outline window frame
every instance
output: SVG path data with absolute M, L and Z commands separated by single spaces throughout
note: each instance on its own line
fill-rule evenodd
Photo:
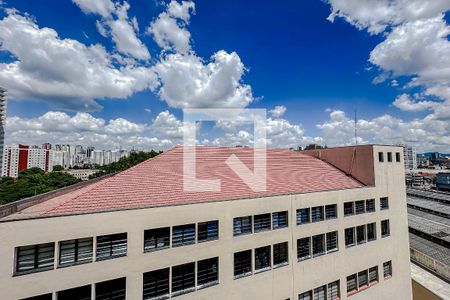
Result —
M 372 199 L 368 199 L 364 200 L 366 201 L 365 205 L 366 203 L 366 207 L 365 209 L 366 213 L 369 213 L 376 212 L 376 206 L 375 202 L 376 202 L 374 198 L 370 198 Z M 368 204 L 371 203 L 370 205 Z
M 252 262 L 253 252 L 250 248 L 250 250 L 246 250 L 237 252 L 234 253 L 233 258 L 233 273 L 234 279 L 238 279 L 244 277 L 249 276 L 253 274 L 253 264 Z M 240 255 L 244 255 L 249 257 L 244 258 L 246 259 L 245 260 L 241 259 L 241 264 L 243 260 L 244 262 L 248 261 L 248 265 L 244 266 L 246 267 L 241 269 L 243 270 L 248 269 L 248 271 L 239 273 L 236 273 L 237 256 Z
M 400 152 L 396 152 L 395 154 L 396 158 L 396 162 L 401 162 L 401 156 Z
M 300 261 L 312 258 L 312 246 L 311 237 L 303 237 L 305 238 L 301 238 L 297 239 L 297 257 L 298 261 Z M 307 248 L 305 247 L 307 246 L 308 251 L 308 255 L 306 255 L 300 256 L 300 253 L 307 253 L 302 250 Z M 307 245 L 305 245 L 301 242 L 303 241 L 306 241 L 307 239 Z
M 196 278 L 197 282 L 196 280 L 197 289 L 200 289 L 208 287 L 215 285 L 219 283 L 219 257 L 215 257 L 211 258 L 198 261 L 197 263 Z M 200 280 L 202 270 L 201 269 L 201 265 L 204 263 L 208 267 L 203 270 L 207 272 L 206 276 L 207 278 L 211 277 L 215 277 L 213 279 L 209 279 L 209 281 L 203 283 L 199 283 L 204 280 Z M 213 263 L 209 266 L 208 265 L 206 264 L 211 262 Z M 212 268 L 212 273 L 211 271 Z M 210 274 L 215 274 L 213 275 Z
M 128 250 L 128 235 L 125 231 L 125 233 L 117 233 L 98 236 L 96 236 L 96 261 L 100 261 L 117 258 L 127 256 Z M 109 255 L 100 257 L 99 256 L 100 251 L 99 250 L 99 246 L 100 244 L 99 239 L 103 239 L 108 237 L 109 239 L 108 244 L 110 245 L 106 246 L 109 250 Z M 115 246 L 117 247 L 121 244 L 115 245 L 114 245 L 115 240 L 116 241 L 124 240 L 123 235 L 125 238 L 125 249 L 124 253 L 123 251 L 118 254 L 114 254 L 113 251 L 114 253 Z M 114 240 L 113 237 L 117 237 Z
M 94 241 L 93 237 L 89 237 L 85 238 L 81 238 L 69 240 L 61 241 L 58 242 L 58 268 L 66 267 L 76 265 L 93 262 L 94 248 Z M 61 257 L 63 252 L 61 248 L 63 243 L 68 242 L 72 242 L 70 241 L 74 241 L 74 252 L 75 258 L 74 256 L 74 261 L 70 263 L 61 263 Z M 80 243 L 84 240 L 90 240 L 91 242 L 90 258 L 88 259 L 80 260 L 79 257 L 80 253 L 79 248 L 80 250 Z
M 168 267 L 143 273 L 143 299 L 168 299 L 170 296 L 170 268 Z M 155 291 L 153 296 L 147 296 L 150 298 L 146 298 L 146 285 L 148 290 L 153 288 L 148 286 L 150 285 L 154 286 Z M 146 279 L 147 278 L 153 275 L 153 280 L 146 283 Z
M 171 231 L 171 242 L 172 248 L 191 245 L 195 244 L 197 239 L 197 231 L 196 224 L 194 223 L 191 223 L 187 224 L 172 226 Z M 178 232 L 176 235 L 175 231 L 181 230 L 180 233 L 180 241 L 175 241 L 175 239 L 178 239 Z M 193 230 L 193 235 L 192 232 L 192 228 Z
M 386 220 L 381 220 L 381 237 L 384 238 L 390 236 L 391 233 L 390 228 L 390 223 L 389 219 L 384 219 Z M 387 224 L 386 228 L 383 228 L 385 223 L 386 224 Z M 387 232 L 384 231 L 384 229 L 387 229 Z
M 197 242 L 200 243 L 209 241 L 218 240 L 219 238 L 219 221 L 217 220 L 210 220 L 212 221 L 201 222 L 197 224 Z M 200 226 L 206 226 L 206 228 L 200 228 Z M 203 229 L 205 229 L 205 231 L 203 234 Z M 205 236 L 203 239 L 203 235 Z
M 289 264 L 289 245 L 287 241 L 285 242 L 277 243 L 272 246 L 273 250 L 272 249 L 273 257 L 273 268 L 284 266 Z M 278 262 L 277 257 L 281 257 L 279 261 Z M 284 253 L 280 252 L 282 249 Z M 284 246 L 284 251 L 283 249 Z
M 329 253 L 334 252 L 339 250 L 338 242 L 338 231 L 334 231 L 326 233 L 326 252 Z M 335 235 L 335 239 L 334 244 L 335 242 L 335 247 L 330 249 L 329 248 L 329 236 L 332 236 L 330 235 Z
M 243 235 L 252 234 L 253 232 L 253 216 L 249 215 L 250 216 L 245 216 L 237 217 L 233 218 L 233 236 L 239 236 Z M 249 220 L 249 224 L 246 224 L 245 227 L 244 226 L 244 220 Z M 247 227 L 250 229 L 245 231 L 241 228 L 247 228 Z M 236 228 L 240 228 L 240 230 L 238 234 Z
M 366 213 L 366 207 L 365 200 L 358 200 L 356 201 L 355 202 L 355 214 L 358 215 Z M 359 209 L 363 208 L 362 209 L 362 210 Z
M 393 162 L 392 152 L 387 152 L 387 162 Z
M 392 261 L 388 261 L 383 263 L 383 275 L 384 279 L 388 279 L 392 277 L 393 270 L 392 265 Z M 388 267 L 388 269 L 385 268 Z M 388 272 L 385 271 L 387 270 Z
M 383 163 L 384 161 L 384 152 L 378 152 L 378 162 Z
M 380 197 L 380 210 L 388 210 L 389 208 L 389 197 Z
M 346 248 L 355 246 L 356 244 L 355 227 L 344 228 L 344 239 Z M 347 232 L 350 231 L 352 232 L 352 243 L 347 244 Z
M 272 221 L 272 230 L 287 228 L 289 225 L 289 218 L 288 211 L 280 211 L 276 212 L 273 212 L 272 215 L 271 219 Z M 281 222 L 283 219 L 285 219 L 285 223 Z M 285 215 L 285 217 L 283 217 L 282 215 Z M 280 215 L 282 217 L 280 219 Z
M 196 287 L 196 264 L 197 263 L 193 262 L 186 263 L 174 266 L 171 267 L 171 297 L 186 294 L 195 291 Z M 181 289 L 175 290 L 174 289 L 176 281 L 180 281 L 181 283 L 180 287 L 182 287 Z M 176 271 L 180 271 L 180 274 L 176 274 L 179 276 L 175 276 Z M 191 282 L 192 280 L 192 285 L 187 285 Z
M 270 246 L 266 246 L 255 248 L 253 257 L 254 257 L 254 269 L 255 273 L 258 273 L 270 270 L 272 267 L 272 259 L 271 246 L 269 245 Z M 260 267 L 257 265 L 261 265 Z
M 152 252 L 170 248 L 171 246 L 171 228 L 169 227 L 158 227 L 160 228 L 155 228 L 144 230 L 144 252 Z M 165 233 L 169 234 L 166 236 L 162 235 L 164 234 L 158 235 L 154 235 L 154 246 L 156 246 L 152 248 L 145 246 L 149 244 L 152 239 L 148 237 L 152 232 Z M 158 246 L 159 242 L 158 242 L 162 237 L 164 244 L 163 246 Z
M 355 227 L 356 235 L 356 244 L 358 245 L 363 244 L 367 242 L 367 237 L 366 226 L 364 225 L 359 225 Z M 360 231 L 362 228 L 362 239 L 359 238 L 361 237 L 360 235 L 361 231 Z
M 344 217 L 346 217 L 350 216 L 355 215 L 355 205 L 354 201 L 347 201 L 349 202 L 344 202 L 343 205 Z M 348 206 L 346 209 L 346 204 L 347 206 L 350 205 L 351 207 L 351 213 L 348 213 Z
M 324 206 L 314 206 L 316 207 L 311 207 L 311 223 L 313 223 L 320 222 L 325 220 L 325 217 Z M 320 212 L 318 214 L 316 213 L 315 212 L 316 209 L 316 212 Z
M 300 208 L 296 210 L 297 224 L 298 225 L 302 225 L 311 223 L 311 211 L 309 207 L 307 208 Z M 306 221 L 302 221 L 304 220 L 303 218 L 305 211 L 307 214 L 307 219 Z
M 374 223 L 370 223 L 366 225 L 367 229 L 366 227 L 366 234 L 367 240 L 368 242 L 373 241 L 375 241 L 377 238 L 376 226 L 376 222 L 372 222 Z M 369 227 L 373 226 L 373 238 L 370 238 L 369 235 Z
M 16 276 L 28 274 L 45 271 L 52 270 L 55 268 L 55 245 L 54 241 L 49 243 L 36 244 L 30 245 L 20 246 L 15 248 L 14 276 Z M 22 248 L 28 248 L 32 249 L 33 253 L 33 268 L 24 270 L 19 270 L 20 256 L 20 252 L 26 250 Z M 47 258 L 52 260 L 51 265 L 39 266 L 39 259 L 40 261 L 39 254 L 41 249 L 46 247 L 50 247 L 53 249 L 47 252 L 52 254 Z
M 328 204 L 330 205 L 325 205 L 325 218 L 326 220 L 335 219 L 338 217 L 337 206 L 337 204 Z M 331 215 L 329 214 L 330 210 L 328 209 L 332 208 L 333 213 Z
M 319 234 L 311 237 L 311 243 L 312 253 L 312 257 L 315 257 L 320 256 L 326 254 L 326 242 L 325 234 Z M 316 244 L 319 245 L 320 245 L 321 251 L 317 251 L 319 252 L 315 253 L 315 238 L 321 240 L 321 243 Z

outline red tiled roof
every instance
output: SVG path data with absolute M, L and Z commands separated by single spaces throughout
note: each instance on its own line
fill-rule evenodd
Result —
M 34 217 L 44 217 L 70 214 L 89 213 L 126 209 L 187 204 L 245 198 L 253 198 L 269 196 L 357 188 L 365 186 L 364 185 L 327 163 L 299 152 L 281 149 L 267 149 L 267 190 L 263 192 L 255 192 L 246 185 L 224 161 L 233 153 L 251 170 L 253 169 L 253 148 L 219 147 L 197 147 L 196 154 L 197 179 L 221 179 L 221 192 L 183 192 L 183 149 L 180 145 L 154 158 L 148 160 L 116 175 L 94 183 L 74 191 L 56 197 L 35 205 L 8 217 L 12 219 Z

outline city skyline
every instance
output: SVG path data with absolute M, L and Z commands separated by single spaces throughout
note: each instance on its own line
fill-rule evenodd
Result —
M 9 101 L 5 143 L 38 143 L 42 140 L 75 144 L 91 144 L 99 148 L 130 147 L 167 150 L 182 141 L 182 109 L 190 107 L 233 107 L 266 108 L 268 113 L 269 146 L 294 147 L 314 143 L 331 146 L 354 144 L 354 110 L 358 111 L 358 143 L 409 144 L 416 146 L 419 152 L 432 151 L 449 152 L 450 145 L 448 75 L 450 43 L 446 37 L 449 32 L 449 6 L 446 1 L 436 1 L 435 6 L 422 1 L 398 2 L 380 1 L 376 3 L 367 1 L 347 6 L 341 0 L 289 2 L 283 7 L 277 7 L 265 1 L 255 5 L 249 2 L 154 2 L 132 1 L 119 3 L 103 0 L 94 5 L 82 0 L 56 2 L 3 4 L 0 17 L 1 67 L 0 85 L 8 89 Z M 251 144 L 252 136 L 248 129 L 234 130 L 224 126 L 202 126 L 201 143 L 215 145 Z M 56 18 L 46 7 L 52 7 L 61 13 Z M 364 11 L 384 12 L 366 15 Z

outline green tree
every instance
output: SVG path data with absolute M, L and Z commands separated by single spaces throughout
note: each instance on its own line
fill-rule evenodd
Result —
M 65 169 L 60 165 L 56 165 L 53 167 L 53 171 L 62 171 Z

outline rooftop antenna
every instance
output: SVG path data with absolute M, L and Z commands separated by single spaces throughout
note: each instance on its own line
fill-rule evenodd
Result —
M 357 111 L 355 108 L 354 115 L 354 131 L 355 139 L 355 143 L 356 147 L 358 145 L 357 134 Z

